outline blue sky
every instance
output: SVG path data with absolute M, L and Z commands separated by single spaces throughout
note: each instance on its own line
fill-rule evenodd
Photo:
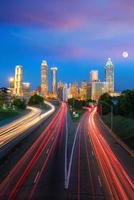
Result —
M 134 1 L 132 0 L 79 0 L 73 0 L 69 1 L 65 0 L 17 0 L 0 0 L 0 67 L 1 71 L 0 78 L 0 86 L 7 86 L 9 77 L 14 75 L 14 69 L 17 64 L 22 64 L 24 73 L 23 80 L 31 83 L 32 88 L 34 88 L 40 84 L 40 66 L 42 59 L 46 59 L 50 68 L 53 64 L 58 67 L 58 80 L 62 80 L 67 83 L 75 81 L 80 82 L 85 79 L 89 82 L 89 72 L 93 69 L 99 69 L 100 79 L 103 79 L 104 75 L 104 66 L 108 57 L 112 58 L 115 68 L 115 76 L 116 90 L 123 90 L 129 88 L 133 88 L 134 84 L 134 80 L 133 76 L 134 72 Z M 126 60 L 122 56 L 122 51 L 128 51 L 129 56 Z M 50 81 L 50 73 L 49 75 L 49 83 Z

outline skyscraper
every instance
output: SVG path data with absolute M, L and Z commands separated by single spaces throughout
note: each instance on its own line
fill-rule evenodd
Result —
M 97 81 L 98 79 L 98 71 L 96 70 L 92 70 L 90 73 L 90 82 Z
M 86 81 L 84 80 L 83 80 L 81 85 L 80 92 L 80 99 L 83 100 L 87 100 L 87 99 L 88 85 Z
M 57 91 L 56 78 L 56 71 L 58 70 L 57 67 L 53 67 L 51 68 L 52 74 L 52 89 L 53 95 L 56 95 Z
M 78 99 L 79 97 L 79 89 L 78 84 L 79 83 L 75 82 L 71 84 L 70 87 L 69 98 L 73 98 Z
M 59 81 L 57 85 L 57 95 L 60 100 L 63 100 L 63 89 L 64 85 L 62 81 Z
M 30 83 L 26 82 L 23 82 L 22 84 L 23 94 L 24 96 L 28 96 L 30 92 Z
M 41 94 L 43 97 L 47 95 L 48 93 L 48 66 L 46 61 L 44 60 L 43 59 L 41 66 Z
M 108 57 L 108 61 L 106 62 L 105 69 L 105 80 L 108 84 L 108 92 L 113 93 L 114 91 L 114 66 L 110 57 L 109 59 Z
M 22 66 L 21 65 L 17 65 L 15 69 L 15 74 L 14 89 L 14 94 L 17 96 L 23 96 L 22 87 Z
M 98 81 L 100 80 L 96 81 L 93 81 L 91 84 L 91 99 L 97 101 L 98 101 L 101 95 L 108 92 L 108 83 L 104 81 Z
M 63 89 L 63 101 L 67 102 L 68 98 L 68 86 L 65 82 Z

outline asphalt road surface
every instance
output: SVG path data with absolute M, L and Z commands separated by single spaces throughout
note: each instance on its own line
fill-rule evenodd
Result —
M 96 109 L 89 110 L 83 114 L 79 123 L 73 122 L 69 112 L 65 103 L 62 103 L 56 114 L 43 124 L 25 139 L 8 157 L 1 161 L 0 170 L 2 174 L 0 178 L 0 199 L 19 200 L 35 199 L 56 200 L 86 200 L 90 199 L 99 200 L 105 199 L 110 200 L 114 199 L 117 200 L 129 200 L 133 199 L 134 195 L 133 175 L 134 163 L 133 157 L 126 152 L 126 150 L 120 146 L 110 134 L 108 129 L 103 124 L 96 113 Z M 129 165 L 124 161 L 127 159 Z
M 50 106 L 50 110 L 46 111 L 46 113 L 42 113 L 42 111 L 38 108 L 33 107 L 29 107 L 27 108 L 31 110 L 31 112 L 17 119 L 10 123 L 0 127 L 0 148 L 4 147 L 5 145 L 9 143 L 13 140 L 18 137 L 22 134 L 27 130 L 36 124 L 42 119 L 48 116 L 53 113 L 55 109 L 53 105 L 48 102 L 45 102 L 46 104 Z

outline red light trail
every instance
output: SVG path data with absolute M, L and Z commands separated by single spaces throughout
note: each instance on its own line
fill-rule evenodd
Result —
M 67 109 L 65 103 L 62 103 L 61 107 L 55 116 L 47 127 L 41 134 L 37 139 L 22 157 L 10 172 L 0 185 L 0 199 L 4 198 L 4 196 L 8 196 L 8 198 L 6 199 L 13 200 L 17 196 L 19 191 L 24 183 L 27 177 L 30 173 L 35 165 L 36 164 L 43 153 L 47 148 L 48 144 L 52 145 L 51 146 L 49 152 L 47 152 L 47 155 L 45 160 L 43 166 L 41 166 L 41 169 L 33 188 L 31 190 L 30 197 L 32 197 L 37 186 L 37 185 L 42 173 L 43 173 L 48 162 L 50 157 L 51 157 L 53 152 L 55 148 L 59 137 L 62 137 L 63 127 L 65 122 L 65 118 Z
M 114 153 L 106 140 L 101 133 L 98 127 L 97 128 L 97 123 L 96 123 L 94 118 L 96 114 L 96 107 L 91 113 L 89 116 L 89 137 L 90 137 L 98 163 L 102 173 L 102 175 L 104 178 L 105 183 L 109 192 L 111 196 L 111 199 L 120 200 L 132 200 L 134 197 L 134 184 L 133 182 L 120 162 Z

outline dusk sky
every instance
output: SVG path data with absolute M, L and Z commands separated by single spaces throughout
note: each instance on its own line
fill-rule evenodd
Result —
M 89 73 L 91 69 L 99 69 L 99 74 L 101 81 L 104 77 L 104 66 L 108 57 L 111 57 L 115 67 L 115 88 L 117 91 L 129 88 L 134 88 L 134 0 L 0 0 L 0 82 L 0 86 L 8 86 L 8 81 L 9 77 L 14 75 L 14 69 L 16 65 L 21 64 L 23 67 L 23 81 L 30 82 L 33 89 L 40 84 L 40 66 L 43 59 L 47 60 L 49 67 L 54 65 L 58 67 L 57 79 L 69 83 L 75 81 L 81 82 L 83 79 L 89 81 Z M 128 59 L 123 58 L 122 53 L 123 51 L 127 51 L 129 55 Z

